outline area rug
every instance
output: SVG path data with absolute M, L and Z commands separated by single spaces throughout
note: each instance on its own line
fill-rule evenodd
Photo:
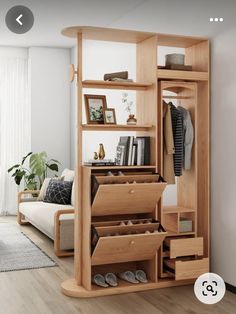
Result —
M 0 272 L 16 271 L 21 270 L 34 269 L 57 266 L 57 264 L 38 247 L 23 233 L 15 226 L 11 224 L 7 223 L 0 223 Z

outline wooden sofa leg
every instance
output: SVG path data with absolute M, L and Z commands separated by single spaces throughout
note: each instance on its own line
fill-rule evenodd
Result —
M 74 251 L 71 251 L 61 250 L 60 245 L 60 216 L 63 214 L 69 214 L 74 213 L 74 210 L 59 210 L 55 213 L 54 220 L 54 252 L 57 257 L 61 257 L 74 256 Z
M 29 222 L 25 220 L 24 219 L 24 215 L 19 212 L 19 211 L 18 209 L 17 217 L 17 221 L 19 225 L 25 225 L 29 224 Z

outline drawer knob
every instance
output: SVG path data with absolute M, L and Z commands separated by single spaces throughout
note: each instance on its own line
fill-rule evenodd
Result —
M 134 194 L 135 191 L 133 189 L 129 191 L 130 194 Z
M 132 245 L 136 244 L 134 243 L 136 242 L 132 240 L 130 243 Z

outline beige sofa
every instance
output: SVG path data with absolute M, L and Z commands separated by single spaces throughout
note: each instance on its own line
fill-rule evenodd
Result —
M 54 241 L 54 251 L 57 256 L 68 256 L 73 255 L 74 243 L 74 171 L 66 169 L 61 173 L 65 181 L 73 181 L 71 201 L 71 205 L 65 205 L 50 203 L 46 203 L 38 199 L 38 195 L 40 194 L 40 191 L 27 191 L 19 192 L 18 197 L 18 220 L 17 218 L 19 224 L 25 224 L 30 223 Z

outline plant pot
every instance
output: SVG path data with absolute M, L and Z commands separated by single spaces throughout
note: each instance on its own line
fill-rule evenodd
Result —
M 130 125 L 136 125 L 137 123 L 137 119 L 136 119 L 134 114 L 130 114 L 128 119 L 127 120 L 127 124 Z

